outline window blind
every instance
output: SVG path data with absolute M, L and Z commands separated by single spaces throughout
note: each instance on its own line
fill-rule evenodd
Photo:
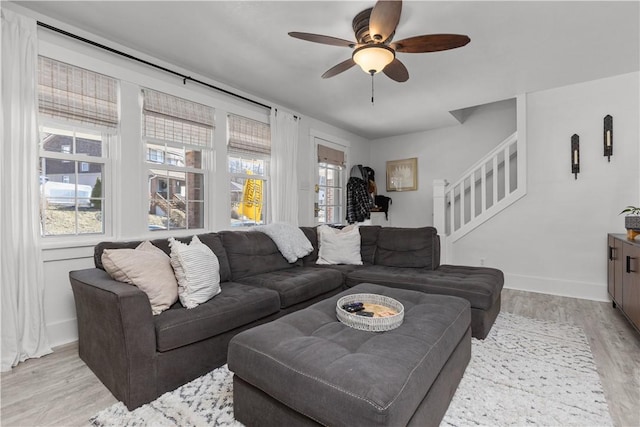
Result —
M 318 144 L 317 148 L 318 154 L 318 162 L 326 163 L 344 167 L 345 165 L 345 157 L 344 152 L 339 150 L 328 147 Z
M 143 124 L 143 131 L 145 137 L 194 145 L 211 146 L 213 131 L 215 125 L 214 118 L 215 110 L 208 106 L 149 89 L 143 89 L 143 113 L 144 117 Z
M 269 124 L 260 122 L 240 116 L 229 114 L 228 119 L 229 136 L 228 147 L 230 152 L 241 153 L 271 155 L 271 133 Z
M 117 80 L 107 76 L 61 62 L 48 58 L 39 56 L 38 85 L 39 112 L 51 117 L 60 118 L 114 128 L 118 126 L 118 101 Z

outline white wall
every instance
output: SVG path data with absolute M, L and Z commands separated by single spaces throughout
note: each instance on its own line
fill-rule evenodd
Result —
M 390 215 L 393 226 L 409 227 L 433 225 L 433 191 L 432 186 L 434 179 L 446 179 L 451 182 L 456 179 L 479 159 L 516 130 L 516 102 L 514 98 L 477 107 L 469 111 L 469 116 L 462 124 L 450 127 L 376 140 L 371 144 L 371 167 L 375 170 L 378 194 L 385 194 L 394 201 L 390 207 Z M 386 192 L 386 161 L 402 159 L 418 157 L 418 191 Z
M 607 300 L 606 285 L 606 233 L 624 233 L 624 218 L 617 214 L 628 205 L 637 205 L 640 190 L 639 143 L 639 72 L 625 75 L 533 93 L 527 95 L 527 125 L 528 193 L 523 199 L 452 245 L 453 262 L 457 264 L 478 265 L 482 257 L 487 265 L 502 269 L 506 276 L 505 287 L 598 300 Z M 603 154 L 603 117 L 608 114 L 613 115 L 614 153 L 609 164 Z M 580 173 L 576 181 L 570 171 L 570 138 L 575 132 L 580 136 Z

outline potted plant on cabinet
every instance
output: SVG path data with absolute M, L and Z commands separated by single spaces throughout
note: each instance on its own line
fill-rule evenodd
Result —
M 619 214 L 626 214 L 625 219 L 625 227 L 627 230 L 627 238 L 633 240 L 636 236 L 640 235 L 640 207 L 628 206 Z

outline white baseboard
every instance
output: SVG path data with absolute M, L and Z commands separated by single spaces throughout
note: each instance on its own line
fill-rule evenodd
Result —
M 77 320 L 74 318 L 66 320 L 50 323 L 46 325 L 50 347 L 55 347 L 73 342 L 78 340 Z
M 594 283 L 575 281 L 544 277 L 529 276 L 507 273 L 505 273 L 505 288 L 568 297 L 598 301 L 607 302 L 611 301 L 607 292 L 607 285 L 602 283 Z

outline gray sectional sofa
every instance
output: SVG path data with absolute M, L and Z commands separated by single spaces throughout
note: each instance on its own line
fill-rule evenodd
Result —
M 365 282 L 466 298 L 471 304 L 471 324 L 473 336 L 484 339 L 500 311 L 500 295 L 503 285 L 503 273 L 496 269 L 440 265 L 440 245 L 435 228 L 385 228 L 377 226 L 360 226 L 362 265 L 317 265 L 318 247 L 315 227 L 300 227 L 315 248 L 312 253 L 294 263 L 287 262 L 271 239 L 265 234 L 255 231 L 227 231 L 197 235 L 217 256 L 220 266 L 221 293 L 205 303 L 187 311 L 179 302 L 160 314 L 153 317 L 148 297 L 136 287 L 113 280 L 103 269 L 101 256 L 104 249 L 135 248 L 141 242 L 104 242 L 97 245 L 94 252 L 95 268 L 69 272 L 76 305 L 79 340 L 79 355 L 111 392 L 131 410 L 225 363 L 229 341 L 240 332 L 309 306 L 337 294 L 347 288 Z M 170 249 L 166 239 L 158 239 L 151 242 L 169 255 Z M 177 239 L 187 243 L 192 237 Z

